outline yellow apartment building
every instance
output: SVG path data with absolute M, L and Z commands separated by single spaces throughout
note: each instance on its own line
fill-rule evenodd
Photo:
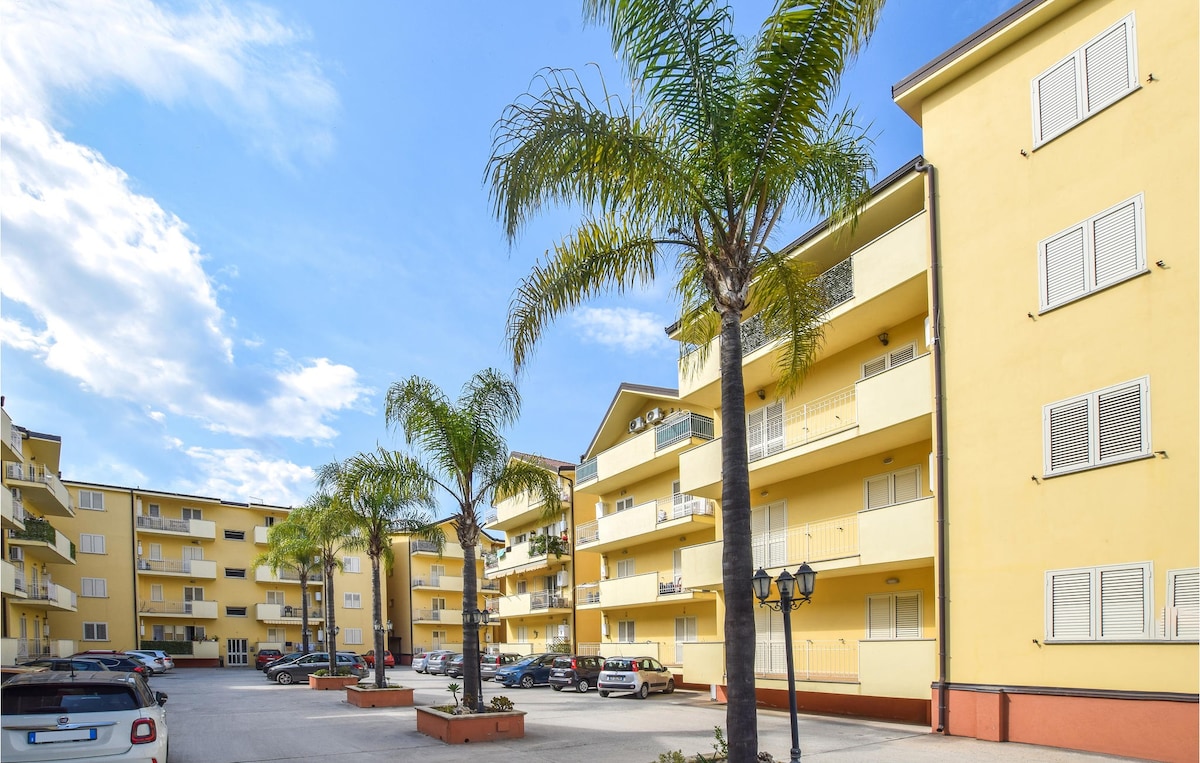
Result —
M 572 651 L 582 648 L 582 643 L 596 640 L 599 632 L 599 616 L 577 607 L 577 590 L 586 594 L 586 585 L 595 581 L 599 563 L 598 556 L 581 549 L 575 541 L 579 529 L 578 512 L 594 497 L 576 490 L 577 475 L 573 464 L 513 451 L 511 457 L 541 466 L 558 479 L 561 500 L 558 506 L 547 507 L 541 499 L 525 493 L 514 496 L 500 496 L 484 518 L 484 525 L 489 531 L 504 532 L 505 540 L 495 551 L 485 556 L 485 573 L 490 587 L 487 608 L 500 623 L 496 649 L 524 654 L 546 651 Z
M 411 664 L 412 654 L 433 649 L 463 650 L 463 636 L 464 556 L 451 519 L 439 523 L 445 537 L 444 548 L 439 552 L 435 543 L 405 535 L 394 535 L 391 545 L 395 560 L 387 581 L 387 604 L 393 620 L 389 647 L 398 663 Z M 499 592 L 499 585 L 484 578 L 484 558 L 504 544 L 484 533 L 476 550 L 476 574 L 478 585 L 477 609 L 487 609 L 487 602 Z M 490 626 L 480 628 L 480 649 L 497 641 L 500 626 L 494 622 Z
M 1023 2 L 894 87 L 895 101 L 923 128 L 924 154 L 935 173 L 944 336 L 946 548 L 946 658 L 934 683 L 935 724 L 951 734 L 1069 747 L 1158 760 L 1198 760 L 1197 708 L 1200 581 L 1198 469 L 1198 210 L 1200 206 L 1200 63 L 1197 4 L 1190 0 L 1040 0 Z

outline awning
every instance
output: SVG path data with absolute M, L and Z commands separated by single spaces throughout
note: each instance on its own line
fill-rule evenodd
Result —
M 513 569 L 504 571 L 504 575 L 517 574 L 548 568 L 549 564 L 547 559 L 543 559 L 541 560 L 521 565 Z

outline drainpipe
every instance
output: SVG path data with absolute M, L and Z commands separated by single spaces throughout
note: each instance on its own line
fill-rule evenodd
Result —
M 138 565 L 137 561 L 141 557 L 136 553 L 139 540 L 137 524 L 137 511 L 135 489 L 129 489 L 130 500 L 133 547 L 135 561 L 133 565 L 132 576 L 132 583 L 133 599 L 132 603 L 134 630 L 134 643 L 140 648 L 143 636 L 141 632 L 142 620 L 138 612 Z
M 914 170 L 927 174 L 926 184 L 929 233 L 931 285 L 931 342 L 934 371 L 934 391 L 933 410 L 935 434 L 934 441 L 934 459 L 937 471 L 935 493 L 937 524 L 937 567 L 935 572 L 938 590 L 937 601 L 938 638 L 938 700 L 937 733 L 948 734 L 948 675 L 949 671 L 947 570 L 948 564 L 946 475 L 947 463 L 945 452 L 946 428 L 944 405 L 945 390 L 944 352 L 942 342 L 941 267 L 938 231 L 936 173 L 935 167 L 921 158 L 914 165 Z

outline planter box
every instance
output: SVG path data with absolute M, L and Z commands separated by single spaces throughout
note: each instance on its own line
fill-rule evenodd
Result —
M 336 690 L 351 686 L 357 685 L 360 680 L 357 676 L 323 676 L 309 675 L 309 684 L 311 689 L 320 690 Z
M 416 707 L 417 731 L 450 744 L 491 741 L 503 739 L 516 739 L 524 737 L 524 721 L 525 711 L 492 712 L 477 714 L 452 715 L 430 707 Z
M 414 705 L 413 695 L 414 689 L 406 687 L 394 687 L 382 688 L 351 686 L 346 686 L 347 700 L 350 704 L 360 707 L 410 707 Z

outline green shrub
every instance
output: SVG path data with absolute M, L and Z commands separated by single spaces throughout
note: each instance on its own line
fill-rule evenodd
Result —
M 513 710 L 514 704 L 510 699 L 504 696 L 496 696 L 491 699 L 489 706 L 489 709 L 494 712 L 505 712 Z

